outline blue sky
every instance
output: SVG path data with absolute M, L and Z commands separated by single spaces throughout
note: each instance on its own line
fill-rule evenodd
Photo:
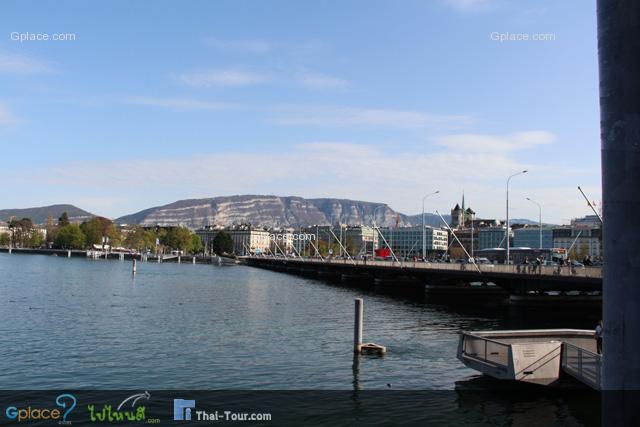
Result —
M 180 199 L 238 194 L 267 194 L 349 198 L 386 203 L 405 213 L 419 213 L 423 194 L 440 190 L 427 204 L 427 211 L 448 212 L 464 190 L 468 203 L 483 217 L 504 217 L 505 177 L 524 168 L 530 172 L 511 181 L 512 217 L 537 218 L 538 209 L 526 197 L 542 203 L 544 220 L 559 223 L 590 212 L 576 188 L 580 184 L 594 201 L 600 199 L 599 129 L 595 2 L 580 0 L 567 1 L 445 0 L 417 1 L 348 1 L 299 2 L 291 1 L 38 2 L 3 1 L 0 9 L 0 179 L 4 182 L 0 208 L 25 207 L 67 202 L 99 214 L 114 217 Z M 74 34 L 75 40 L 14 41 L 23 34 Z M 491 39 L 503 33 L 526 34 L 530 40 L 500 41 Z M 549 41 L 531 40 L 536 34 L 548 34 Z

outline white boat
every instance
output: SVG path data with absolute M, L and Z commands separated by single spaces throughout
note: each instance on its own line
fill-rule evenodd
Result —
M 460 332 L 457 358 L 468 367 L 495 378 L 506 380 L 513 380 L 544 385 L 551 385 L 559 379 L 562 370 L 584 383 L 595 389 L 600 389 L 600 373 L 601 357 L 596 352 L 596 343 L 594 332 L 590 330 L 568 329 L 543 329 L 539 330 L 469 331 Z

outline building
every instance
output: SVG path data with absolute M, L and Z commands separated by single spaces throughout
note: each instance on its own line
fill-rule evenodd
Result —
M 244 255 L 268 253 L 271 248 L 272 242 L 270 232 L 260 229 L 254 229 L 249 227 L 238 229 L 228 231 L 233 241 L 234 253 L 237 255 Z
M 379 247 L 385 247 L 388 245 L 398 258 L 403 258 L 422 257 L 423 245 L 423 231 L 421 226 L 413 226 L 415 227 L 392 228 L 380 228 Z M 448 234 L 447 230 L 425 226 L 424 232 L 424 236 L 427 255 L 440 255 L 448 250 Z
M 574 259 L 581 260 L 586 256 L 597 257 L 602 256 L 602 242 L 601 227 L 594 228 L 586 226 L 575 227 L 569 226 L 553 228 L 553 247 L 566 249 L 569 257 Z
M 233 242 L 233 250 L 236 255 L 244 255 L 260 253 L 269 253 L 271 244 L 270 232 L 260 229 L 254 229 L 249 226 L 242 226 L 235 229 L 227 230 L 223 227 L 219 226 L 207 226 L 195 231 L 195 234 L 199 236 L 202 241 L 205 254 L 209 255 L 213 254 L 212 245 L 217 234 L 224 230 L 230 235 Z
M 215 237 L 220 231 L 224 229 L 223 227 L 206 226 L 200 229 L 195 230 L 195 234 L 200 237 L 202 242 L 205 254 L 209 255 L 212 254 L 212 249 L 211 251 L 213 241 Z
M 464 192 L 462 198 L 462 207 L 458 203 L 451 211 L 451 227 L 455 229 L 456 228 L 464 228 L 470 226 L 471 222 L 475 221 L 475 213 L 470 207 L 466 209 L 465 208 Z
M 595 215 L 588 215 L 581 218 L 576 218 L 571 221 L 571 226 L 581 228 L 581 227 L 594 228 L 600 228 L 601 224 L 600 219 Z
M 506 233 L 506 226 L 503 225 L 499 226 L 493 226 L 481 228 L 478 235 L 478 249 L 506 248 L 506 243 L 505 239 Z M 512 236 L 512 232 L 510 229 L 510 237 Z
M 513 229 L 513 246 L 516 247 L 540 248 L 549 249 L 554 247 L 553 236 L 553 229 L 549 227 L 542 227 L 542 246 L 540 246 L 540 237 L 541 235 L 539 226 L 526 226 Z
M 455 238 L 450 232 L 449 241 L 449 254 L 452 259 L 463 259 L 467 258 L 467 253 L 471 256 L 473 256 L 473 252 L 478 249 L 478 243 L 479 229 L 475 227 L 473 228 L 461 228 L 454 230 Z
M 311 226 L 300 229 L 300 233 L 306 238 L 299 239 L 296 248 L 300 253 L 315 254 L 315 248 L 318 248 L 323 254 L 329 249 L 337 256 L 343 256 L 345 248 L 351 257 L 356 257 L 371 253 L 378 248 L 378 244 L 377 231 L 372 227 L 359 225 L 357 226 L 349 226 L 342 224 L 333 226 L 325 225 Z M 313 245 L 309 242 L 312 238 Z

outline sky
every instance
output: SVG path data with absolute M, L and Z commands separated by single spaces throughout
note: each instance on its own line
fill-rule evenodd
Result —
M 244 1 L 80 1 L 30 2 L 11 0 L 0 3 L 0 209 L 71 203 L 90 212 L 112 218 L 183 199 L 242 194 L 344 198 L 384 203 L 405 214 L 419 214 L 425 194 L 440 192 L 424 200 L 427 212 L 447 213 L 463 197 L 481 218 L 505 218 L 506 181 L 511 174 L 529 170 L 509 181 L 510 217 L 538 219 L 538 201 L 545 222 L 560 223 L 592 213 L 577 189 L 578 184 L 597 203 L 601 197 L 596 19 L 594 0 L 460 0 Z

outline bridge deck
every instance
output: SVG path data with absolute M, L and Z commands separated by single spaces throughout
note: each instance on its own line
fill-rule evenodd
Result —
M 300 265 L 354 266 L 366 268 L 404 269 L 409 270 L 447 272 L 463 272 L 467 274 L 478 274 L 520 276 L 556 278 L 561 277 L 565 278 L 572 277 L 577 278 L 602 279 L 602 267 L 594 267 L 572 268 L 567 266 L 555 267 L 549 266 L 519 265 L 487 264 L 436 263 L 405 261 L 360 260 L 336 259 L 301 258 L 285 257 L 269 257 L 249 256 L 241 258 L 249 261 L 280 263 L 285 262 Z

